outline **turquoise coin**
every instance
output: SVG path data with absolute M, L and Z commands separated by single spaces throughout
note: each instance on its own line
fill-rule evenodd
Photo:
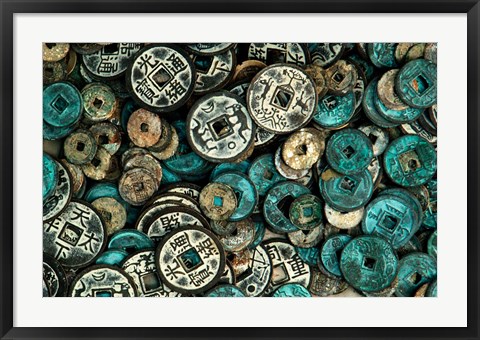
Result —
M 369 43 L 367 47 L 368 55 L 371 61 L 376 67 L 383 68 L 393 68 L 398 66 L 395 57 L 395 51 L 398 44 L 396 43 Z
M 425 184 L 429 193 L 429 203 L 424 213 L 423 220 L 423 226 L 427 228 L 437 228 L 437 179 L 432 179 Z
M 265 196 L 270 188 L 276 183 L 280 181 L 285 181 L 286 179 L 278 173 L 274 163 L 274 158 L 273 154 L 265 154 L 260 156 L 253 160 L 250 167 L 248 171 L 248 175 L 249 179 L 253 182 L 258 192 L 259 196 Z
M 389 287 L 395 278 L 397 271 L 398 263 L 398 259 L 393 249 L 389 243 L 382 238 L 368 235 L 363 235 L 355 238 L 346 245 L 341 255 L 340 268 L 346 281 L 353 287 L 358 290 L 366 292 L 376 292 Z
M 400 197 L 385 194 L 379 196 L 367 205 L 362 221 L 362 229 L 365 234 L 372 234 L 386 239 L 396 250 L 406 244 L 419 228 L 418 216 L 413 205 L 408 201 Z
M 368 81 L 372 79 L 375 72 L 375 67 L 360 56 L 357 54 L 352 54 L 347 57 L 347 59 L 348 59 L 359 65 L 365 76 Z
M 373 147 L 371 142 L 365 134 L 358 130 L 350 129 L 344 129 L 333 134 L 328 141 L 326 148 L 326 155 L 327 161 L 332 168 L 339 173 L 348 175 L 358 173 L 368 168 L 373 158 Z
M 231 187 L 234 191 L 237 198 L 237 207 L 228 220 L 231 221 L 239 221 L 247 218 L 252 214 L 258 201 L 258 194 L 254 185 L 245 174 L 238 172 L 231 171 L 229 172 L 225 172 L 216 177 L 212 182 L 222 183 Z
M 43 156 L 43 174 L 42 187 L 43 201 L 47 200 L 53 193 L 55 190 L 58 179 L 58 166 L 56 162 L 49 155 L 44 153 Z
M 345 96 L 339 96 L 331 94 L 328 94 L 318 101 L 317 110 L 313 117 L 314 122 L 315 122 L 322 127 L 327 128 L 333 128 L 340 127 L 348 123 L 353 116 L 355 111 L 355 95 L 353 91 L 349 91 Z
M 43 120 L 43 139 L 48 140 L 55 140 L 60 139 L 65 137 L 75 130 L 78 124 L 74 124 L 70 126 L 60 127 L 56 127 L 49 124 Z
M 311 294 L 306 288 L 299 284 L 295 283 L 290 283 L 281 286 L 275 290 L 272 296 L 275 297 L 311 297 Z
M 82 100 L 82 96 L 75 86 L 67 82 L 57 82 L 46 87 L 43 91 L 43 118 L 45 122 L 54 127 L 65 127 L 70 126 L 78 122 L 81 117 L 83 105 Z
M 437 271 L 437 265 L 434 258 L 424 253 L 413 253 L 406 256 L 400 260 L 398 272 L 397 276 L 398 280 L 395 296 L 408 297 L 414 296 L 415 293 L 423 284 L 431 282 L 436 279 Z
M 430 283 L 427 289 L 425 297 L 437 297 L 437 280 L 434 280 L 434 281 Z
M 322 173 L 319 179 L 319 186 L 321 195 L 328 204 L 335 209 L 342 212 L 349 212 L 357 209 L 365 205 L 371 198 L 373 190 L 373 181 L 370 172 L 366 169 L 356 174 L 348 175 L 343 175 L 331 169 L 327 168 Z
M 244 161 L 237 163 L 221 163 L 215 166 L 212 171 L 210 175 L 210 180 L 212 181 L 219 175 L 225 172 L 232 171 L 237 171 L 242 173 L 247 174 L 248 170 L 250 166 L 250 161 L 248 160 L 244 160 Z
M 128 131 L 127 130 L 128 121 L 132 113 L 138 109 L 140 107 L 132 100 L 127 100 L 124 105 L 121 112 L 121 125 L 124 131 Z
M 233 285 L 227 284 L 222 284 L 215 287 L 208 292 L 203 296 L 208 297 L 245 297 L 245 293 L 239 288 Z
M 397 126 L 397 124 L 385 119 L 378 111 L 376 107 L 376 103 L 380 100 L 377 92 L 378 78 L 376 78 L 371 81 L 367 87 L 363 98 L 362 105 L 364 111 L 367 117 L 371 122 L 380 127 L 385 128 L 389 128 Z
M 100 255 L 96 260 L 96 264 L 105 264 L 120 267 L 123 261 L 128 255 L 129 254 L 125 251 L 120 249 L 109 249 L 111 250 L 107 250 Z
M 392 181 L 399 185 L 406 187 L 418 186 L 424 184 L 430 180 L 436 172 L 437 162 L 435 148 L 423 138 L 416 135 L 405 135 L 394 140 L 387 148 L 384 154 L 384 170 Z
M 321 249 L 319 254 L 320 260 L 323 266 L 327 272 L 336 277 L 340 278 L 342 277 L 342 273 L 340 269 L 340 265 L 341 253 L 345 247 L 352 239 L 351 235 L 341 234 L 336 235 L 332 236 L 326 240 Z
M 400 99 L 410 106 L 418 108 L 429 108 L 437 102 L 437 65 L 430 61 L 423 59 L 415 59 L 404 65 L 400 70 L 395 79 L 395 89 Z
M 112 235 L 108 244 L 108 249 L 120 249 L 125 251 L 130 254 L 131 254 L 137 251 L 142 250 L 154 248 L 154 242 L 144 233 L 140 231 L 133 229 L 124 229 L 116 232 Z
M 260 214 L 255 214 L 251 216 L 254 223 L 255 230 L 254 239 L 250 245 L 248 247 L 249 249 L 253 249 L 257 247 L 263 240 L 266 231 L 265 222 L 262 215 Z
M 408 202 L 410 207 L 415 210 L 415 215 L 416 219 L 415 222 L 417 225 L 416 229 L 418 230 L 422 222 L 422 218 L 423 212 L 422 207 L 418 199 L 410 192 L 405 189 L 401 188 L 391 188 L 380 191 L 379 195 L 390 195 L 399 197 L 403 199 Z
M 291 232 L 299 230 L 289 219 L 289 209 L 291 204 L 295 199 L 302 195 L 310 193 L 309 189 L 299 183 L 291 181 L 284 181 L 276 184 L 269 190 L 265 198 L 263 209 L 263 213 L 265 220 L 275 231 L 280 233 Z
M 316 247 L 304 248 L 299 247 L 295 246 L 295 249 L 302 260 L 309 265 L 315 268 L 318 266 L 319 254 L 319 248 Z
M 378 100 L 374 103 L 378 113 L 386 120 L 394 123 L 399 124 L 408 123 L 413 121 L 420 117 L 420 116 L 424 111 L 424 109 L 411 107 L 407 107 L 406 109 L 400 110 L 396 110 L 388 108 L 377 96 Z
M 170 170 L 166 167 L 162 167 L 162 174 L 161 185 L 163 185 L 180 182 L 182 181 L 182 179 L 179 175 L 174 172 Z
M 429 255 L 435 258 L 437 258 L 437 230 L 435 230 L 430 237 L 427 244 L 427 250 Z

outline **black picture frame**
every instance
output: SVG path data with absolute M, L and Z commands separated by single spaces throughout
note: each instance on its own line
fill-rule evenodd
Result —
M 113 339 L 117 338 L 206 339 L 228 338 L 243 339 L 278 338 L 286 339 L 315 338 L 329 339 L 340 338 L 383 338 L 478 339 L 478 311 L 479 307 L 478 292 L 478 276 L 480 260 L 478 254 L 478 232 L 479 152 L 479 66 L 479 22 L 480 6 L 478 0 L 304 0 L 297 1 L 291 0 L 214 0 L 204 1 L 182 0 L 158 0 L 82 1 L 48 0 L 33 1 L 25 0 L 0 0 L 1 24 L 0 38 L 1 42 L 0 65 L 0 100 L 1 104 L 0 119 L 1 139 L 0 160 L 0 190 L 1 194 L 0 221 L 1 262 L 0 267 L 0 334 L 3 339 L 71 339 L 78 338 Z M 344 12 L 357 13 L 467 13 L 468 67 L 468 102 L 467 106 L 468 114 L 467 148 L 468 158 L 468 257 L 468 300 L 467 304 L 468 327 L 464 328 L 276 328 L 161 328 L 124 328 L 33 328 L 13 327 L 13 181 L 13 29 L 13 17 L 15 13 L 176 13 L 249 13 L 337 13 Z

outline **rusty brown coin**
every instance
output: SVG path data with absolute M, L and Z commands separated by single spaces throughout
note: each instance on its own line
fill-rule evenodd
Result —
M 95 155 L 92 160 L 88 163 L 82 165 L 82 169 L 85 175 L 89 178 L 95 180 L 101 180 L 105 178 L 111 166 L 111 160 L 112 156 L 102 147 L 98 147 Z
M 237 199 L 234 190 L 228 185 L 221 183 L 209 183 L 204 187 L 200 193 L 199 199 L 200 207 L 205 216 L 213 220 L 218 221 L 227 220 L 233 213 L 237 207 Z
M 150 147 L 156 144 L 159 140 L 161 136 L 162 129 L 161 128 L 161 121 L 158 115 L 154 113 L 144 109 L 138 109 L 132 113 L 128 121 L 127 128 L 128 135 L 132 142 L 136 145 L 140 147 Z
M 115 199 L 111 197 L 102 197 L 95 200 L 91 203 L 93 207 L 97 210 L 105 224 L 106 230 L 108 236 L 121 229 L 125 226 L 127 215 L 125 207 Z
M 158 189 L 157 182 L 154 175 L 149 170 L 142 168 L 134 168 L 123 173 L 119 181 L 119 192 L 121 196 L 126 202 L 135 206 L 140 206 L 149 200 Z
M 70 163 L 79 165 L 86 164 L 92 161 L 96 155 L 97 149 L 97 144 L 94 137 L 92 133 L 86 130 L 79 129 L 74 132 L 67 137 L 64 142 L 64 153 L 66 158 Z

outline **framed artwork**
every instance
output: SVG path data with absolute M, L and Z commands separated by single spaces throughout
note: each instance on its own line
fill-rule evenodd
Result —
M 2 146 L 1 150 L 2 226 L 1 296 L 2 338 L 265 338 L 410 337 L 478 338 L 477 164 L 478 144 L 478 3 L 474 1 L 428 2 L 341 1 L 285 2 L 101 2 L 90 3 L 1 1 L 2 45 L 0 92 L 2 100 Z

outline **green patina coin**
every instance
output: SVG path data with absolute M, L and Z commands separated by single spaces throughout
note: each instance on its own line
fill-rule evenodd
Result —
M 239 288 L 234 285 L 228 284 L 220 284 L 222 285 L 218 285 L 212 289 L 203 296 L 207 297 L 245 297 L 245 293 Z
M 432 282 L 437 277 L 437 265 L 435 259 L 429 255 L 424 253 L 413 253 L 406 256 L 400 260 L 397 274 L 398 282 L 397 289 L 395 293 L 396 296 L 407 297 L 412 297 L 420 287 L 426 283 Z
M 434 281 L 430 283 L 427 289 L 425 297 L 437 297 L 437 280 L 434 280 Z
M 306 288 L 299 284 L 294 283 L 290 283 L 281 286 L 275 290 L 272 296 L 273 297 L 311 297 L 311 294 Z
M 419 228 L 418 217 L 415 207 L 411 202 L 401 197 L 387 194 L 379 196 L 367 205 L 362 221 L 362 229 L 365 234 L 373 234 L 381 237 L 385 239 L 396 249 L 401 247 L 406 244 Z
M 75 86 L 67 82 L 57 82 L 46 87 L 43 92 L 43 120 L 54 127 L 65 127 L 70 126 L 79 121 L 82 113 L 82 98 L 80 93 Z
M 389 108 L 380 100 L 377 95 L 378 100 L 374 102 L 375 107 L 380 115 L 386 120 L 393 123 L 398 124 L 408 123 L 413 121 L 420 117 L 424 110 L 420 108 L 408 107 L 404 109 L 397 110 Z
M 395 80 L 395 89 L 400 99 L 410 106 L 418 108 L 427 108 L 437 103 L 437 65 L 430 61 L 423 59 L 417 59 L 409 62 L 401 68 Z
M 351 129 L 344 129 L 333 134 L 328 141 L 326 149 L 326 157 L 329 164 L 334 170 L 342 174 L 348 175 L 358 173 L 366 169 L 370 164 L 373 157 L 373 147 L 371 142 L 365 134 L 357 130 Z
M 426 187 L 428 191 L 429 195 L 429 200 L 427 208 L 424 212 L 423 221 L 423 226 L 427 228 L 437 228 L 437 180 L 433 179 L 426 183 Z
M 375 78 L 369 83 L 367 87 L 363 98 L 362 105 L 364 111 L 368 119 L 378 126 L 384 128 L 389 128 L 397 126 L 397 124 L 385 119 L 378 111 L 376 107 L 376 103 L 380 100 L 377 92 L 378 78 Z
M 322 127 L 327 128 L 335 128 L 343 126 L 348 123 L 354 114 L 356 105 L 355 95 L 353 90 L 342 96 L 332 94 L 328 94 L 318 101 L 317 110 L 313 117 L 313 121 Z
M 298 197 L 294 200 L 290 206 L 289 213 L 289 217 L 291 222 L 298 228 L 304 230 L 311 230 L 321 225 L 323 216 L 322 212 L 323 208 L 322 201 L 316 196 L 310 194 L 306 194 Z
M 432 178 L 436 171 L 437 165 L 436 152 L 433 146 L 424 139 L 415 135 L 405 135 L 394 140 L 389 146 L 384 154 L 384 170 L 393 182 L 404 187 L 410 187 L 424 184 Z
M 319 266 L 318 265 L 319 257 L 319 248 L 315 246 L 307 248 L 303 248 L 296 246 L 295 249 L 302 260 L 310 266 L 315 267 Z
M 107 250 L 100 255 L 97 259 L 95 263 L 98 264 L 103 264 L 121 267 L 121 265 L 123 261 L 128 255 L 129 254 L 125 251 L 120 249 L 109 249 L 111 250 Z
M 437 230 L 435 230 L 432 234 L 428 240 L 427 244 L 427 248 L 428 254 L 435 258 L 437 258 Z
M 65 137 L 75 130 L 78 124 L 74 124 L 70 126 L 62 127 L 56 127 L 52 125 L 48 124 L 44 119 L 42 123 L 43 129 L 43 139 L 48 140 L 57 140 Z
M 58 180 L 58 166 L 56 162 L 49 155 L 44 153 L 43 156 L 43 171 L 42 192 L 44 201 L 50 197 L 54 193 Z
M 368 55 L 371 61 L 376 67 L 383 68 L 392 68 L 398 66 L 395 58 L 395 54 L 396 48 L 398 44 L 396 43 L 370 43 L 367 47 Z
M 396 276 L 398 264 L 398 259 L 393 249 L 389 243 L 380 237 L 370 236 L 365 235 L 355 238 L 346 245 L 341 255 L 340 268 L 347 282 L 356 289 L 366 292 L 377 292 L 390 286 Z
M 253 182 L 260 196 L 265 196 L 270 188 L 277 182 L 287 180 L 279 174 L 275 166 L 273 154 L 264 154 L 253 160 L 249 169 L 248 170 L 248 175 L 249 179 Z
M 319 186 L 321 195 L 328 204 L 335 209 L 344 212 L 348 212 L 356 210 L 366 204 L 371 198 L 373 190 L 373 182 L 371 174 L 368 170 L 364 170 L 356 174 L 346 175 L 341 174 L 331 169 L 327 168 L 322 173 L 319 179 Z
M 349 235 L 343 234 L 338 234 L 328 238 L 323 245 L 319 253 L 319 261 L 323 266 L 323 267 L 329 274 L 339 278 L 343 277 L 340 269 L 340 265 L 341 253 L 345 247 L 353 238 Z
M 410 207 L 414 210 L 416 219 L 415 222 L 417 226 L 413 229 L 418 229 L 422 222 L 422 216 L 423 212 L 422 207 L 418 199 L 410 192 L 405 189 L 401 188 L 390 188 L 381 191 L 378 195 L 390 195 L 398 197 L 403 199 L 408 202 Z

